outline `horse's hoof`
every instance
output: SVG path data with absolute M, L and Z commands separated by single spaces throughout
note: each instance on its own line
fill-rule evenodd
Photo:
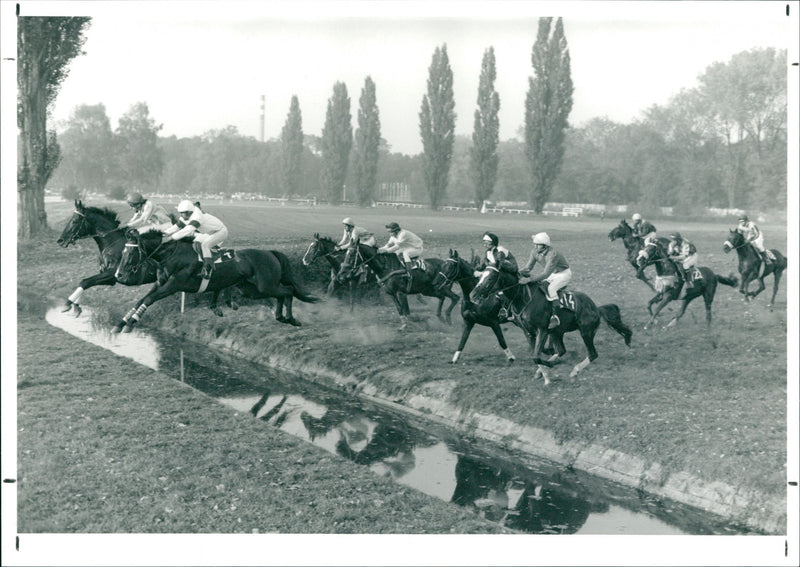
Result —
M 300 327 L 301 323 L 294 318 L 293 317 L 285 319 L 285 323 L 287 323 L 293 326 Z
M 130 333 L 133 329 L 133 325 L 129 325 L 131 324 L 127 325 L 122 329 L 122 333 Z
M 515 361 L 515 358 L 512 357 L 507 360 L 508 364 L 508 365 L 512 365 Z
M 125 322 L 121 322 L 111 329 L 111 333 L 120 333 L 125 326 Z
M 215 308 L 213 311 L 215 315 L 219 316 L 217 317 L 224 317 L 222 309 L 218 308 Z
M 279 315 L 275 317 L 276 321 L 283 323 L 285 323 L 287 322 L 286 318 L 283 315 Z
M 234 302 L 233 301 L 230 305 L 230 308 L 233 310 L 238 310 L 240 306 L 239 305 L 238 303 Z
M 79 318 L 82 313 L 82 309 L 78 304 L 74 304 L 74 310 L 76 319 L 78 316 Z
M 73 305 L 69 300 L 62 309 L 61 312 L 64 313 L 69 311 L 72 309 L 72 305 Z

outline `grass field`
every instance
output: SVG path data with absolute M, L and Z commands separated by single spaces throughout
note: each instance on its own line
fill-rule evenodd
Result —
M 340 238 L 342 217 L 351 215 L 358 225 L 374 230 L 380 242 L 385 242 L 383 225 L 392 220 L 424 237 L 427 257 L 444 257 L 451 247 L 468 256 L 471 247 L 480 252 L 482 232 L 493 230 L 522 263 L 530 252 L 530 234 L 545 230 L 570 263 L 574 274 L 571 288 L 588 293 L 597 304 L 616 303 L 634 334 L 630 350 L 616 333 L 602 325 L 595 341 L 600 357 L 576 379 L 566 378 L 572 366 L 586 355 L 578 334 L 566 336 L 567 360 L 553 371 L 558 380 L 547 387 L 532 378 L 534 370 L 526 342 L 517 328 L 503 327 L 517 363 L 509 368 L 489 328 L 475 328 L 459 365 L 448 364 L 460 336 L 460 314 L 449 327 L 435 320 L 433 299 L 423 306 L 411 300 L 413 320 L 408 332 L 397 333 L 398 316 L 389 300 L 361 306 L 351 315 L 344 304 L 335 300 L 316 305 L 295 304 L 296 315 L 304 326 L 294 330 L 273 321 L 260 305 L 247 305 L 218 319 L 202 306 L 192 310 L 190 318 L 178 316 L 177 302 L 168 299 L 147 311 L 141 325 L 171 326 L 175 332 L 191 338 L 197 328 L 214 329 L 217 335 L 231 328 L 252 340 L 252 350 L 313 357 L 343 376 L 375 375 L 381 389 L 400 395 L 421 384 L 453 384 L 450 401 L 478 412 L 500 415 L 515 422 L 552 431 L 558 439 L 594 442 L 709 481 L 723 480 L 770 495 L 785 494 L 786 468 L 787 291 L 783 282 L 774 311 L 766 310 L 767 292 L 747 305 L 735 289 L 720 285 L 713 309 L 713 331 L 707 333 L 701 300 L 694 301 L 677 328 L 641 330 L 648 317 L 646 304 L 653 293 L 633 276 L 621 242 L 609 242 L 606 235 L 620 219 L 560 218 L 450 213 L 397 209 L 297 208 L 249 204 L 230 205 L 207 202 L 203 208 L 225 220 L 231 232 L 228 246 L 274 248 L 286 252 L 297 264 L 314 232 Z M 45 296 L 66 298 L 81 278 L 96 271 L 96 245 L 84 240 L 75 248 L 60 250 L 53 241 L 20 245 L 18 275 L 20 289 Z M 698 247 L 701 264 L 720 274 L 736 273 L 736 257 L 722 253 L 728 222 L 680 223 L 672 220 L 655 222 L 660 232 L 679 230 Z M 110 289 L 95 288 L 84 293 L 83 303 L 107 309 L 110 318 L 122 315 L 146 289 L 117 287 Z M 768 246 L 786 250 L 786 227 L 762 225 Z M 48 204 L 50 226 L 61 228 L 72 209 L 67 203 Z M 319 294 L 327 268 L 321 265 L 310 270 L 298 268 Z M 126 204 L 110 205 L 127 217 Z M 662 316 L 664 323 L 677 306 Z

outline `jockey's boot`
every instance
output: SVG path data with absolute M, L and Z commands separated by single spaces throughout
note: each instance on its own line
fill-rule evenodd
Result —
M 214 269 L 213 260 L 209 257 L 203 257 L 203 266 L 201 274 L 206 279 L 210 279 Z
M 408 276 L 408 282 L 407 286 L 406 293 L 410 293 L 413 281 L 412 270 L 413 261 L 404 261 L 404 265 Z
M 684 268 L 680 268 L 682 269 L 682 273 L 687 290 L 688 289 L 693 288 L 693 282 L 692 282 L 689 270 Z
M 771 257 L 771 253 L 767 250 L 765 250 L 762 254 L 763 259 L 765 263 L 765 265 L 768 265 L 773 263 L 773 259 Z
M 554 299 L 556 300 L 551 300 L 552 309 L 552 313 L 548 327 L 548 329 L 554 329 L 560 325 L 560 320 L 557 314 L 556 315 L 559 304 L 559 299 Z

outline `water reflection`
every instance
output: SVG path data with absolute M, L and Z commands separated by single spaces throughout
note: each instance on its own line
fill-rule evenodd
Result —
M 367 467 L 378 473 L 442 499 L 471 508 L 485 518 L 523 532 L 541 534 L 608 533 L 648 534 L 730 533 L 731 527 L 685 507 L 665 508 L 655 501 L 642 499 L 634 491 L 615 486 L 613 490 L 595 490 L 598 481 L 594 478 L 591 491 L 583 480 L 587 477 L 547 463 L 533 469 L 489 454 L 443 430 L 432 434 L 408 423 L 404 417 L 372 407 L 313 384 L 297 381 L 265 368 L 211 351 L 203 346 L 179 343 L 173 338 L 139 332 L 116 336 L 92 327 L 88 308 L 79 320 L 54 309 L 47 312 L 47 321 L 77 336 L 177 378 L 234 409 Z

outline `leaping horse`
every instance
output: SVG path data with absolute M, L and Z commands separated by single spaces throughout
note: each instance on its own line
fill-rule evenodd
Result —
M 618 239 L 622 240 L 627 252 L 627 259 L 636 271 L 636 277 L 645 283 L 654 291 L 656 290 L 651 280 L 645 275 L 643 270 L 640 270 L 637 261 L 640 252 L 644 247 L 644 238 L 634 235 L 633 229 L 624 218 L 619 224 L 609 232 L 608 237 L 612 242 Z M 660 237 L 656 239 L 666 247 L 669 241 L 666 238 Z
M 724 253 L 728 253 L 732 250 L 736 250 L 739 261 L 738 268 L 741 278 L 739 292 L 744 295 L 744 299 L 748 301 L 756 296 L 766 288 L 764 281 L 765 277 L 772 274 L 774 278 L 773 292 L 768 307 L 773 307 L 782 275 L 788 264 L 787 258 L 775 249 L 770 249 L 776 260 L 768 264 L 764 262 L 759 252 L 750 244 L 745 241 L 743 234 L 736 230 L 730 230 L 729 238 L 723 244 Z M 759 287 L 755 292 L 748 291 L 748 285 L 754 281 L 758 281 Z M 761 268 L 764 263 L 763 271 Z

